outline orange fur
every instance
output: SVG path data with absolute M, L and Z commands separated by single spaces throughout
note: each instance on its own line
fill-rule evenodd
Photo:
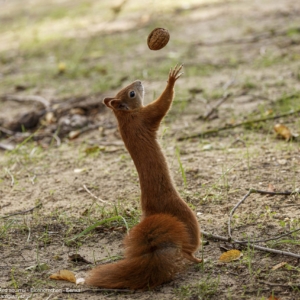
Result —
M 184 258 L 196 263 L 202 262 L 194 256 L 194 252 L 200 247 L 200 231 L 196 216 L 180 196 L 176 189 L 169 171 L 166 159 L 157 140 L 156 134 L 161 121 L 168 111 L 174 98 L 174 86 L 176 81 L 180 76 L 181 66 L 170 71 L 168 83 L 160 97 L 148 105 L 143 107 L 144 88 L 139 80 L 122 89 L 114 98 L 104 98 L 105 105 L 112 109 L 118 121 L 120 132 L 125 145 L 133 160 L 139 175 L 141 194 L 142 221 L 132 229 L 124 241 L 125 249 L 125 258 L 118 262 L 106 265 L 101 265 L 92 270 L 86 280 L 88 285 L 110 288 L 119 288 L 140 289 L 151 288 L 173 279 L 176 274 L 182 270 L 185 264 Z

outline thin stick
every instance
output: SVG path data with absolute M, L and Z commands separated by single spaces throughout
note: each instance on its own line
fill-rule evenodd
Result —
M 223 89 L 223 95 L 221 99 L 202 117 L 201 115 L 198 119 L 202 119 L 206 120 L 212 115 L 215 110 L 229 98 L 233 95 L 229 94 L 231 93 L 227 93 L 227 89 L 235 82 L 236 74 L 234 77 L 229 80 L 229 81 L 224 84 Z
M 276 206 L 273 207 L 278 208 L 283 208 L 287 207 L 300 206 L 300 204 L 292 204 L 288 205 Z
M 30 239 L 31 234 L 31 230 L 30 226 L 26 224 L 27 226 L 28 232 L 28 236 L 26 242 L 28 243 Z
M 32 133 L 26 132 L 15 132 L 5 128 L 1 126 L 0 127 L 0 132 L 2 132 L 6 134 L 7 135 L 11 136 L 22 137 L 26 138 L 30 136 L 31 134 L 32 136 Z
M 50 104 L 48 100 L 43 97 L 36 95 L 18 96 L 20 95 L 5 95 L 0 97 L 4 100 L 17 101 L 21 102 L 24 101 L 33 101 L 40 102 L 46 108 L 50 106 Z
M 246 125 L 251 125 L 256 123 L 263 122 L 270 120 L 273 120 L 281 118 L 299 113 L 300 113 L 300 109 L 299 109 L 295 111 L 290 111 L 290 112 L 278 115 L 272 116 L 267 117 L 255 120 L 249 121 L 247 121 L 231 125 L 226 125 L 223 127 L 213 129 L 205 131 L 201 133 L 191 135 L 187 136 L 180 137 L 176 140 L 181 141 L 189 139 L 196 138 L 197 138 L 213 134 L 218 133 L 218 132 L 239 127 Z
M 227 237 L 222 236 L 213 234 L 211 233 L 207 233 L 209 232 L 203 231 L 201 229 L 201 234 L 207 238 L 210 239 L 214 239 L 228 242 L 231 240 Z
M 14 176 L 13 176 L 8 168 L 5 168 L 6 173 L 10 175 L 11 179 L 11 187 L 13 187 L 14 183 Z
M 250 247 L 254 249 L 266 252 L 272 253 L 289 256 L 300 259 L 300 254 L 297 254 L 290 252 L 278 250 L 266 247 L 258 246 L 259 245 L 254 245 L 250 243 Z M 228 237 L 221 236 L 212 234 L 207 232 L 201 231 L 201 232 L 207 239 L 211 238 L 223 241 L 225 241 L 229 242 L 230 240 Z M 233 238 L 231 241 L 234 243 L 241 244 L 245 244 L 244 241 L 237 240 L 233 240 Z
M 247 244 L 254 249 L 255 249 L 271 253 L 279 254 L 294 257 L 300 259 L 300 254 L 296 254 L 291 252 L 283 251 L 261 246 L 255 245 L 253 243 L 263 242 L 280 239 L 282 237 L 292 234 L 292 233 L 300 231 L 300 228 L 281 235 L 273 238 L 263 240 L 245 241 L 237 240 L 232 237 L 231 227 L 231 223 L 232 217 L 237 208 L 253 193 L 265 195 L 288 195 L 299 194 L 299 191 L 293 192 L 289 191 L 285 192 L 272 192 L 254 189 L 250 189 L 246 195 L 237 203 L 231 211 L 228 222 L 228 237 L 221 236 L 212 234 L 204 231 L 201 233 L 207 238 L 211 238 L 224 241 L 236 243 L 241 244 Z
M 86 186 L 87 185 L 83 185 L 84 189 L 94 198 L 98 200 L 103 203 L 110 204 L 110 203 L 104 200 L 103 200 L 100 198 L 94 195 Z
M 31 178 L 30 179 L 30 180 L 33 186 L 35 184 L 34 180 L 35 180 L 37 176 L 35 175 Z
M 295 192 L 273 192 L 258 190 L 254 189 L 250 189 L 248 193 L 237 203 L 231 211 L 229 216 L 228 225 L 228 234 L 230 239 L 232 239 L 231 229 L 231 225 L 232 217 L 236 209 L 253 193 L 256 193 L 266 195 L 291 195 L 297 193 Z M 246 241 L 243 243 L 247 243 L 250 241 Z
M 202 119 L 206 120 L 212 115 L 215 110 L 216 112 L 216 109 L 228 99 L 233 95 L 229 93 L 224 93 L 223 97 L 202 117 L 202 116 L 197 117 L 199 118 L 197 119 Z
M 0 127 L 0 132 L 2 132 L 8 135 L 13 135 L 16 133 L 12 131 L 1 126 Z
M 300 228 L 297 229 L 292 231 L 290 231 L 286 233 L 272 238 L 260 240 L 256 240 L 244 241 L 245 245 L 247 243 L 254 243 L 265 242 L 275 240 L 277 240 L 281 238 L 292 234 L 293 233 L 300 231 Z
M 251 247 L 251 248 L 267 252 L 283 255 L 294 257 L 299 259 L 300 258 L 300 254 L 296 254 L 291 252 L 278 250 L 276 249 L 260 246 L 252 244 L 250 244 L 249 247 Z M 237 240 L 233 240 L 234 243 L 244 244 L 244 241 Z
M 2 219 L 11 217 L 12 216 L 23 214 L 33 211 L 33 210 L 42 206 L 42 203 L 39 203 L 39 204 L 32 208 L 27 210 L 18 212 L 8 215 L 0 217 L 0 220 L 2 217 Z

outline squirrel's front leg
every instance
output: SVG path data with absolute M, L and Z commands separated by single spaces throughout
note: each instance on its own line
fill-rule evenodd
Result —
M 175 68 L 170 70 L 167 85 L 165 89 L 161 95 L 154 101 L 148 105 L 144 108 L 146 120 L 150 122 L 153 126 L 157 126 L 158 127 L 160 123 L 163 118 L 167 113 L 171 105 L 174 98 L 174 86 L 177 79 L 183 74 L 181 71 L 183 66 L 182 65 L 178 66 L 176 64 Z

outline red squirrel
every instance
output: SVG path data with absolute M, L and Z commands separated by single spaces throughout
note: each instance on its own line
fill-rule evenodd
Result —
M 143 106 L 144 88 L 141 81 L 136 81 L 124 88 L 113 98 L 104 98 L 104 104 L 112 110 L 118 122 L 120 133 L 125 145 L 133 160 L 138 173 L 141 191 L 141 201 L 142 217 L 141 222 L 132 228 L 124 240 L 125 251 L 124 259 L 114 263 L 98 266 L 90 271 L 85 281 L 87 285 L 109 288 L 146 289 L 155 287 L 173 279 L 178 272 L 182 271 L 186 264 L 186 259 L 195 263 L 199 263 L 203 260 L 194 257 L 194 252 L 200 247 L 200 229 L 195 215 L 189 207 L 180 196 L 175 187 L 169 171 L 166 159 L 157 140 L 157 131 L 163 118 L 167 113 L 174 97 L 174 86 L 176 81 L 181 75 L 182 66 L 176 67 L 170 70 L 167 86 L 159 98 L 147 105 Z

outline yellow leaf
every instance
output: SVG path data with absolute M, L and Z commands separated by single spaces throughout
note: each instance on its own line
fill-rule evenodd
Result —
M 236 260 L 237 260 L 244 255 L 238 250 L 232 249 L 234 250 L 230 250 L 226 252 L 225 252 L 220 256 L 219 261 L 224 262 L 230 262 Z
M 57 280 L 65 280 L 71 282 L 76 283 L 76 279 L 74 273 L 70 271 L 66 270 L 60 270 L 59 272 L 51 275 L 50 278 L 50 279 Z
M 274 126 L 274 129 L 278 136 L 279 136 L 287 140 L 290 140 L 292 138 L 292 134 L 289 129 L 288 127 L 287 127 L 283 124 L 282 124 L 279 123 Z
M 59 74 L 61 74 L 65 72 L 66 70 L 66 64 L 64 62 L 60 62 L 58 65 L 58 70 Z

